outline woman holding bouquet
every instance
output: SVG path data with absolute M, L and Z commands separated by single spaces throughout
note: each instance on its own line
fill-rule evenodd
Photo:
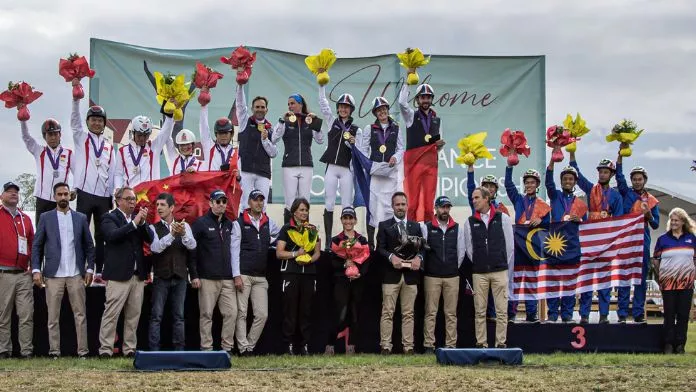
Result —
M 322 121 L 313 114 L 308 111 L 306 100 L 299 94 L 295 93 L 288 97 L 288 110 L 275 126 L 273 130 L 271 140 L 273 144 L 277 144 L 279 140 L 283 140 L 285 151 L 282 159 L 284 199 L 285 203 L 284 220 L 286 224 L 290 221 L 292 215 L 289 205 L 299 198 L 309 200 L 313 173 L 313 160 L 311 150 L 313 140 L 320 144 L 324 143 L 321 131 Z
M 330 247 L 333 253 L 332 259 L 334 282 L 335 317 L 336 325 L 335 333 L 329 335 L 329 339 L 325 353 L 330 355 L 334 353 L 334 345 L 341 337 L 345 338 L 346 355 L 355 353 L 355 344 L 358 340 L 357 336 L 358 330 L 359 305 L 362 297 L 364 282 L 362 278 L 368 270 L 368 260 L 370 253 L 367 239 L 355 231 L 355 226 L 357 222 L 357 216 L 354 208 L 349 206 L 343 208 L 341 214 L 341 220 L 343 231 L 331 239 Z
M 282 330 L 284 342 L 287 346 L 287 354 L 293 355 L 297 354 L 308 355 L 308 343 L 310 339 L 312 301 L 316 286 L 316 268 L 315 263 L 320 256 L 320 240 L 315 226 L 309 224 L 309 201 L 303 198 L 299 198 L 293 201 L 289 211 L 292 216 L 287 224 L 282 227 L 278 237 L 276 255 L 281 262 L 283 302 L 283 317 Z M 298 322 L 301 335 L 300 350 L 294 350 L 293 344 Z
M 321 85 L 319 89 L 319 103 L 322 115 L 330 127 L 327 136 L 327 149 L 319 161 L 328 164 L 324 178 L 325 190 L 325 200 L 324 223 L 326 238 L 332 238 L 333 214 L 338 189 L 340 188 L 341 196 L 341 203 L 343 208 L 351 206 L 353 199 L 353 175 L 351 169 L 351 161 L 352 153 L 351 148 L 355 143 L 357 134 L 362 132 L 358 126 L 353 123 L 352 113 L 355 109 L 355 101 L 352 95 L 345 93 L 340 95 L 336 103 L 337 116 L 334 115 L 326 97 L 325 86 Z M 330 244 L 326 243 L 329 249 Z

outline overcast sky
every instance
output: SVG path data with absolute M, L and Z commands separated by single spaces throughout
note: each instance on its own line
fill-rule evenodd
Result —
M 651 183 L 696 199 L 696 175 L 689 170 L 691 160 L 696 158 L 696 5 L 693 0 L 628 0 L 569 2 L 550 1 L 375 1 L 353 0 L 349 2 L 305 1 L 256 1 L 228 6 L 219 1 L 199 0 L 192 2 L 119 0 L 115 2 L 24 0 L 16 2 L 3 1 L 0 10 L 0 81 L 27 80 L 46 94 L 31 106 L 33 135 L 40 138 L 39 125 L 44 118 L 55 117 L 69 129 L 71 87 L 57 75 L 57 60 L 71 52 L 89 55 L 89 37 L 153 47 L 181 49 L 237 46 L 241 44 L 309 54 L 327 46 L 334 49 L 340 58 L 394 53 L 408 46 L 422 48 L 426 53 L 460 55 L 546 55 L 547 124 L 560 123 L 567 112 L 581 112 L 593 132 L 579 145 L 578 162 L 588 174 L 601 157 L 616 158 L 616 145 L 603 142 L 608 129 L 623 117 L 634 119 L 646 131 L 634 148 L 634 156 L 626 160 L 625 166 L 641 165 L 648 169 Z M 15 110 L 1 109 L 0 114 L 4 163 L 0 166 L 0 181 L 12 178 L 23 172 L 35 172 L 33 159 L 23 146 Z M 63 144 L 72 147 L 72 137 L 64 133 Z

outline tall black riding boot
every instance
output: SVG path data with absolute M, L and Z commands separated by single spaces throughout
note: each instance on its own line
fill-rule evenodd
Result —
M 370 249 L 373 250 L 375 249 L 375 227 L 368 224 L 367 226 L 367 230 L 368 242 Z
M 326 236 L 324 239 L 325 247 L 325 251 L 330 251 L 331 247 L 332 230 L 333 222 L 333 211 L 329 211 L 325 209 L 324 214 L 324 225 Z

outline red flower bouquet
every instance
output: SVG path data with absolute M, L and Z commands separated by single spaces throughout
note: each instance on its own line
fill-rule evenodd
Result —
M 8 89 L 0 94 L 0 100 L 5 102 L 5 107 L 8 108 L 18 107 L 17 119 L 21 121 L 26 121 L 30 119 L 30 113 L 27 106 L 28 105 L 40 97 L 43 93 L 38 91 L 34 91 L 32 86 L 25 82 L 14 83 L 10 82 L 8 85 Z
M 73 82 L 73 89 L 72 93 L 74 99 L 82 99 L 84 95 L 83 85 L 79 82 L 82 78 L 87 77 L 91 78 L 95 75 L 95 71 L 90 68 L 88 62 L 84 56 L 80 56 L 76 53 L 70 55 L 67 59 L 60 59 L 59 64 L 59 75 L 63 77 L 66 82 Z
M 256 52 L 252 53 L 243 46 L 240 46 L 231 53 L 230 57 L 221 57 L 220 61 L 231 66 L 231 68 L 237 71 L 236 80 L 238 84 L 246 84 L 251 76 L 253 63 L 256 61 Z
M 216 87 L 217 81 L 223 78 L 223 74 L 219 73 L 199 62 L 196 62 L 196 69 L 193 75 L 193 82 L 196 88 L 202 89 L 198 97 L 198 102 L 203 106 L 207 105 L 212 100 L 208 89 Z
M 546 143 L 548 147 L 552 148 L 552 162 L 559 162 L 563 161 L 563 153 L 561 148 L 566 146 L 576 141 L 575 137 L 572 137 L 569 129 L 565 129 L 563 126 L 557 125 L 552 125 L 547 129 L 546 136 Z
M 354 263 L 359 265 L 366 261 L 369 256 L 369 246 L 361 244 L 356 238 L 342 240 L 339 244 L 332 243 L 331 250 L 340 258 L 351 261 Z M 358 266 L 351 266 L 345 269 L 345 274 L 347 278 L 356 278 L 359 274 Z
M 520 130 L 511 130 L 507 127 L 501 136 L 501 146 L 499 150 L 500 154 L 504 157 L 507 157 L 507 166 L 516 166 L 519 162 L 519 154 L 523 154 L 525 157 L 529 157 L 531 150 L 527 142 L 524 132 Z

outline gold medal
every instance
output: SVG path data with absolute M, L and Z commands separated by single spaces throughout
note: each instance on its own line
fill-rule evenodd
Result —
M 343 133 L 343 137 L 345 140 L 349 140 L 351 136 L 350 132 L 346 131 Z
M 265 128 L 265 124 L 261 123 L 258 123 L 257 126 L 258 131 L 260 132 L 264 130 Z
M 426 134 L 424 138 L 425 142 L 428 143 L 429 143 L 432 137 L 430 134 Z
M 292 123 L 296 122 L 297 118 L 294 114 L 292 114 L 288 117 L 288 121 Z
M 644 210 L 644 211 L 649 209 L 648 206 L 649 205 L 645 202 L 642 202 L 641 205 L 642 210 Z
M 600 213 L 600 217 L 603 218 L 607 218 L 608 216 L 608 212 L 606 211 L 601 211 Z
M 383 154 L 387 151 L 386 145 L 381 145 L 379 148 L 379 152 Z
M 563 217 L 563 221 L 570 221 L 570 215 L 564 215 Z
M 307 125 L 310 125 L 311 124 L 313 120 L 312 121 L 312 117 L 311 115 L 307 115 L 305 118 L 305 121 Z

